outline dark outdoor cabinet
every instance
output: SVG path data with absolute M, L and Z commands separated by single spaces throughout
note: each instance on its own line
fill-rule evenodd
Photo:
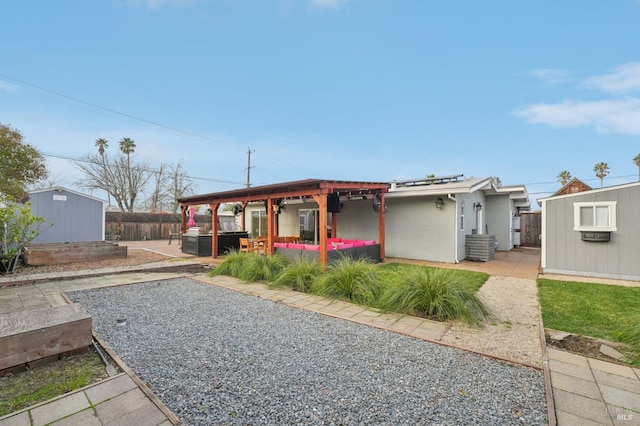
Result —
M 188 235 L 183 235 L 182 252 L 188 254 L 192 254 L 198 256 L 212 256 L 212 237 L 210 234 L 194 235 Z M 239 238 L 248 238 L 248 232 L 227 232 L 218 234 L 218 251 L 217 255 L 222 255 L 228 253 L 231 249 L 239 250 Z

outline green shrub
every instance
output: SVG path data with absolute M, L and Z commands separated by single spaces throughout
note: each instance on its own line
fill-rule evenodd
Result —
M 475 292 L 462 282 L 451 271 L 438 268 L 427 268 L 417 266 L 409 268 L 400 268 L 388 282 L 379 300 L 379 307 L 386 311 L 410 314 L 442 321 L 456 319 L 460 319 L 471 325 L 480 325 L 483 319 L 489 316 L 489 310 Z
M 304 258 L 300 257 L 284 269 L 276 279 L 272 282 L 272 286 L 277 287 L 288 287 L 301 292 L 309 292 L 312 284 L 322 273 L 321 267 L 318 261 L 311 261 Z
M 619 341 L 628 345 L 629 353 L 630 362 L 636 365 L 640 365 L 640 312 L 639 312 L 624 319 L 621 330 L 619 334 Z
M 266 256 L 254 255 L 247 255 L 247 257 L 242 270 L 238 278 L 246 282 L 264 281 L 269 282 L 275 280 L 290 262 L 289 258 L 279 255 Z
M 241 273 L 244 269 L 248 259 L 250 255 L 245 253 L 241 253 L 236 250 L 231 250 L 224 260 L 213 269 L 208 275 L 211 276 L 224 275 L 239 278 Z
M 311 291 L 318 295 L 338 298 L 369 306 L 375 306 L 381 290 L 381 284 L 379 271 L 377 267 L 365 258 L 355 259 L 344 257 L 334 263 L 329 265 L 325 273 L 318 277 L 312 285 Z

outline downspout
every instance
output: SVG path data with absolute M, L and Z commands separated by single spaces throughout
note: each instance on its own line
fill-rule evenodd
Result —
M 457 265 L 459 263 L 458 256 L 458 230 L 457 226 L 458 204 L 458 200 L 452 194 L 448 194 L 447 196 L 450 200 L 454 201 L 455 205 L 454 222 L 453 220 L 454 226 L 454 260 Z

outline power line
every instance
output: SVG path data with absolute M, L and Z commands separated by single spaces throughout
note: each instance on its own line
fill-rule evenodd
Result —
M 43 156 L 48 157 L 56 158 L 74 162 L 79 162 L 91 164 L 101 164 L 95 161 L 90 161 L 86 159 L 70 157 L 56 154 L 42 153 Z M 207 178 L 191 176 L 185 173 L 185 179 L 207 181 L 211 182 L 238 185 L 242 186 L 244 183 L 223 180 Z M 159 169 L 146 167 L 140 168 L 145 171 L 153 173 L 157 173 Z
M 17 79 L 1 74 L 0 77 L 27 86 L 64 98 L 114 114 L 134 120 L 149 124 L 158 127 L 175 132 L 183 134 L 228 146 L 236 146 L 220 139 L 216 139 L 185 130 L 146 119 L 130 114 L 119 111 L 90 102 L 81 99 L 73 96 L 68 95 Z M 55 100 L 60 102 L 60 100 L 53 99 Z

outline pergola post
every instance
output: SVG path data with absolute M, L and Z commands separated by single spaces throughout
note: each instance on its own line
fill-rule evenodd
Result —
M 212 221 L 211 225 L 212 243 L 212 257 L 217 259 L 218 255 L 218 236 L 217 232 L 218 216 L 218 210 L 220 203 L 212 203 L 208 205 L 212 211 Z
M 378 210 L 378 218 L 379 238 L 378 236 L 380 247 L 380 260 L 384 262 L 385 256 L 385 228 L 384 213 L 385 207 L 384 192 L 380 192 L 379 196 L 380 200 L 380 207 Z
M 323 193 L 318 195 L 313 195 L 314 200 L 315 200 L 319 207 L 319 228 L 320 232 L 319 247 L 319 258 L 320 264 L 324 270 L 326 266 L 327 262 L 327 194 Z
M 266 206 L 267 212 L 267 250 L 264 252 L 270 256 L 271 256 L 273 250 L 274 230 L 275 226 L 274 225 L 274 217 L 275 215 L 273 207 L 274 207 L 273 199 L 268 197 Z
M 242 202 L 241 205 L 242 209 L 241 216 L 241 231 L 246 231 L 246 217 L 245 210 L 248 203 L 246 202 Z
M 186 217 L 186 212 L 188 208 L 188 206 L 186 205 L 182 205 L 180 206 L 181 212 L 181 232 L 179 233 L 184 234 L 186 231 L 187 220 Z

